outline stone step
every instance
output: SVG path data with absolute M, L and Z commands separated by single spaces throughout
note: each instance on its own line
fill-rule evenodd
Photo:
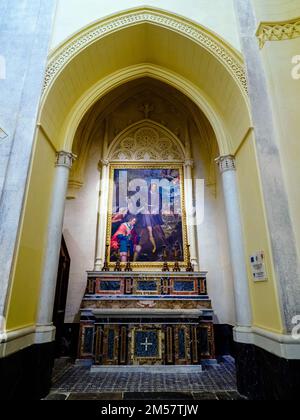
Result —
M 89 373 L 140 373 L 163 374 L 161 373 L 179 374 L 198 373 L 202 372 L 202 366 L 200 365 L 154 365 L 134 365 L 118 366 L 120 365 L 112 366 L 96 365 L 92 365 Z

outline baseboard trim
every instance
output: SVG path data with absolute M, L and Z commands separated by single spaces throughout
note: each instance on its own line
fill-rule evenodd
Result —
M 234 341 L 238 343 L 254 345 L 267 351 L 281 358 L 292 360 L 300 360 L 300 339 L 294 339 L 292 335 L 275 333 L 255 327 L 250 328 L 248 327 L 235 327 L 233 331 Z
M 0 337 L 0 359 L 7 357 L 22 350 L 35 344 L 44 344 L 52 342 L 55 340 L 55 328 L 52 324 L 52 326 L 33 326 L 20 329 L 12 331 L 5 332 L 1 332 Z

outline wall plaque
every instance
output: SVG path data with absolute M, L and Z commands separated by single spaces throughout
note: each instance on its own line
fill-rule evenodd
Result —
M 259 251 L 250 257 L 251 270 L 253 278 L 255 282 L 266 281 L 267 281 L 268 278 L 267 273 L 265 262 L 265 256 L 264 251 Z

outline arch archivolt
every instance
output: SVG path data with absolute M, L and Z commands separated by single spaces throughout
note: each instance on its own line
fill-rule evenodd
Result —
M 244 94 L 247 94 L 247 82 L 244 65 L 240 55 L 228 44 L 202 26 L 179 16 L 172 15 L 165 11 L 148 8 L 144 8 L 124 12 L 120 14 L 90 25 L 64 43 L 50 56 L 50 60 L 46 70 L 46 74 L 44 84 L 44 95 L 55 80 L 71 60 L 82 51 L 90 45 L 96 42 L 102 38 L 119 30 L 135 25 L 146 23 L 150 23 L 176 32 L 188 38 L 210 52 L 217 60 L 221 62 L 239 85 Z
M 55 50 L 50 57 L 46 73 L 44 91 L 42 99 L 39 123 L 47 134 L 55 148 L 71 151 L 80 122 L 96 102 L 115 89 L 137 79 L 148 77 L 159 81 L 176 89 L 192 101 L 203 113 L 212 127 L 218 142 L 219 150 L 221 155 L 234 154 L 248 129 L 251 122 L 244 65 L 240 54 L 216 35 L 202 26 L 176 15 L 149 8 L 142 8 L 125 12 L 92 24 L 72 37 Z M 156 64 L 142 61 L 137 57 L 136 63 L 129 66 L 121 60 L 106 73 L 92 74 L 89 83 L 81 85 L 76 72 L 79 60 L 83 70 L 88 64 L 87 57 L 97 57 L 97 49 L 92 49 L 95 45 L 99 47 L 114 34 L 122 38 L 122 28 L 139 28 L 143 25 L 163 28 L 164 31 L 174 35 L 179 34 L 187 45 L 189 51 L 193 51 L 194 47 L 206 54 L 204 59 L 208 61 L 213 57 L 216 68 L 215 76 L 224 81 L 224 94 L 229 102 L 221 99 L 220 89 L 207 89 L 207 77 L 201 76 L 199 80 L 189 74 L 182 74 L 181 65 L 173 67 L 158 59 Z M 67 94 L 74 86 L 78 86 L 73 96 Z M 57 111 L 52 107 L 56 102 L 60 103 Z M 193 67 L 191 61 L 185 65 Z M 209 67 L 206 62 L 205 75 Z M 235 124 L 238 119 L 240 124 Z
M 76 197 L 76 191 L 84 185 L 87 160 L 91 147 L 95 148 L 104 161 L 157 161 L 161 162 L 176 161 L 181 163 L 192 156 L 191 141 L 198 141 L 204 154 L 214 159 L 217 155 L 218 149 L 215 136 L 208 120 L 194 103 L 176 89 L 155 79 L 147 77 L 128 82 L 101 98 L 86 114 L 78 127 L 72 147 L 72 151 L 77 157 L 71 171 L 69 184 L 70 194 Z
M 147 64 L 140 64 L 142 65 L 133 66 L 119 71 L 100 81 L 89 89 L 77 102 L 69 113 L 68 117 L 61 132 L 59 142 L 67 150 L 72 150 L 72 146 L 76 131 L 84 116 L 92 106 L 104 96 L 123 84 L 140 78 L 147 77 L 153 78 L 174 87 L 194 102 L 207 118 L 212 126 L 217 138 L 220 151 L 223 154 L 229 154 L 231 142 L 230 135 L 227 131 L 225 125 L 214 104 L 207 95 L 191 82 L 172 72 L 159 66 Z

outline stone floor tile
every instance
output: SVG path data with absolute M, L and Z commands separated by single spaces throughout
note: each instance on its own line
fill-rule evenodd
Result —
M 71 393 L 68 398 L 68 400 L 81 400 L 92 401 L 90 400 L 102 401 L 123 400 L 123 394 L 121 393 Z
M 198 393 L 193 393 L 193 396 L 194 400 L 199 401 L 206 400 L 217 400 L 217 397 L 215 393 L 213 392 L 202 392 Z
M 169 392 L 159 392 L 161 393 L 155 392 L 139 392 L 141 393 L 133 392 L 125 392 L 124 395 L 124 400 L 128 400 L 132 401 L 137 400 L 156 401 L 159 400 L 166 401 L 187 400 L 193 400 L 193 396 L 192 393 Z

